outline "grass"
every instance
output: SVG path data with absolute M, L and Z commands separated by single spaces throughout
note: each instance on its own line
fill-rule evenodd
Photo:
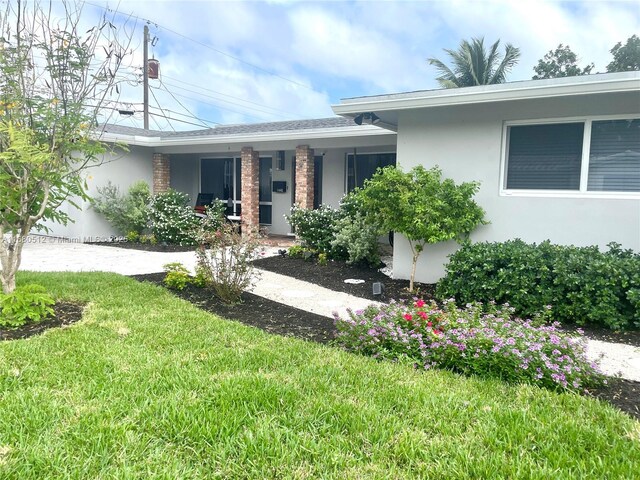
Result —
M 157 287 L 112 274 L 24 274 L 19 280 L 42 283 L 58 297 L 89 301 L 83 322 L 35 338 L 0 343 L 0 478 L 40 479 L 47 478 L 432 478 L 436 479 L 461 478 L 635 478 L 640 470 L 640 423 L 598 401 L 571 394 L 560 394 L 529 386 L 509 386 L 498 381 L 465 378 L 444 372 L 418 372 L 406 365 L 378 362 L 327 347 L 272 335 L 204 313 Z

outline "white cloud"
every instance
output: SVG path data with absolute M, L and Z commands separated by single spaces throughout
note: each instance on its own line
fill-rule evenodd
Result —
M 226 123 L 265 121 L 331 115 L 329 104 L 342 97 L 437 87 L 435 69 L 426 63 L 428 57 L 447 58 L 442 48 L 456 48 L 461 39 L 484 36 L 488 43 L 497 40 L 520 47 L 523 56 L 509 78 L 513 80 L 529 79 L 533 74 L 532 68 L 545 53 L 563 43 L 579 55 L 581 66 L 594 61 L 597 70 L 604 71 L 610 59 L 609 49 L 640 30 L 640 14 L 634 1 L 600 2 L 513 1 L 319 2 L 313 3 L 282 0 L 263 2 L 156 1 L 129 0 L 119 4 L 119 11 L 151 20 L 150 31 L 159 41 L 152 50 L 161 63 L 161 72 L 176 97 L 198 116 Z M 137 47 L 131 64 L 142 66 L 141 32 L 144 21 L 139 21 L 134 43 Z M 170 110 L 185 112 L 169 94 L 155 90 L 158 100 Z M 134 103 L 142 100 L 142 87 L 128 87 L 121 98 Z M 86 10 L 90 19 L 96 8 Z M 179 128 L 196 128 L 187 124 Z
M 426 70 L 423 59 L 404 48 L 396 39 L 369 25 L 355 23 L 357 19 L 340 18 L 336 13 L 315 7 L 304 7 L 291 10 L 290 19 L 293 30 L 292 47 L 292 61 L 298 63 L 308 69 L 339 77 L 356 80 L 367 86 L 371 85 L 383 90 L 398 90 L 413 87 L 420 79 Z

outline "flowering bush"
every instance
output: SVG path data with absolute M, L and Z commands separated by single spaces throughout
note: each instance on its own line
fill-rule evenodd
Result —
M 216 296 L 227 304 L 240 303 L 242 291 L 252 287 L 257 277 L 252 261 L 254 260 L 260 247 L 259 242 L 260 236 L 258 232 L 251 232 L 246 230 L 241 233 L 236 225 L 227 222 L 220 225 L 219 229 L 214 231 L 204 226 L 198 229 L 196 236 L 199 246 L 196 252 L 197 264 L 196 271 L 200 278 L 199 282 L 212 288 Z
M 198 223 L 198 219 L 190 205 L 189 195 L 171 189 L 153 197 L 150 215 L 152 228 L 155 239 L 159 242 L 165 242 L 169 244 L 186 245 L 191 245 L 195 243 L 194 232 L 195 227 Z
M 321 253 L 325 253 L 329 254 L 334 258 L 340 256 L 339 252 L 332 248 L 332 243 L 336 230 L 336 224 L 340 217 L 339 211 L 327 205 L 322 205 L 317 209 L 314 210 L 301 208 L 295 205 L 291 209 L 290 215 L 286 217 L 288 221 L 295 229 L 296 236 L 301 239 L 303 246 Z
M 577 391 L 602 383 L 604 379 L 596 364 L 588 361 L 585 355 L 585 341 L 581 335 L 570 335 L 559 332 L 557 323 L 547 326 L 543 325 L 547 312 L 532 320 L 512 319 L 513 309 L 507 305 L 501 307 L 476 304 L 458 308 L 451 300 L 441 309 L 436 304 L 417 299 L 413 303 L 395 302 L 379 307 L 372 306 L 363 311 L 349 312 L 349 318 L 343 319 L 336 315 L 337 343 L 348 350 L 384 359 L 408 358 L 424 368 L 444 368 L 466 374 L 496 377 L 512 382 L 527 382 L 553 389 Z

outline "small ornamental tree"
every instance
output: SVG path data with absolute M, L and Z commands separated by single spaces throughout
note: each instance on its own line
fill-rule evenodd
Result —
M 42 5 L 38 2 L 3 2 L 0 18 L 0 283 L 6 295 L 15 290 L 15 276 L 20 264 L 24 239 L 33 228 L 44 228 L 43 221 L 67 223 L 70 216 L 59 206 L 73 198 L 87 199 L 82 172 L 106 151 L 107 146 L 95 138 L 98 118 L 110 95 L 118 92 L 118 71 L 129 52 L 118 39 L 119 30 L 106 18 L 89 30 L 79 24 L 83 6 L 73 1 L 55 2 L 62 12 L 62 18 L 55 18 L 53 4 Z
M 366 210 L 379 221 L 383 229 L 400 233 L 408 239 L 412 253 L 412 266 L 409 289 L 413 292 L 417 261 L 426 245 L 449 240 L 461 240 L 479 225 L 484 223 L 484 211 L 472 198 L 479 189 L 479 182 L 467 182 L 457 185 L 450 179 L 443 179 L 441 170 L 437 167 L 428 170 L 419 165 L 406 173 L 395 167 L 389 166 L 377 172 L 372 178 L 365 182 L 364 188 L 358 193 Z

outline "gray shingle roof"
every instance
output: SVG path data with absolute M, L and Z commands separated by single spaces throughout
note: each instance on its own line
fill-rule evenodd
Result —
M 145 130 L 140 128 L 124 126 L 112 124 L 106 124 L 102 126 L 103 132 L 108 133 L 137 136 L 172 138 L 202 137 L 213 136 L 248 135 L 259 133 L 280 132 L 350 127 L 357 128 L 362 128 L 354 123 L 353 119 L 341 117 L 332 117 L 330 118 L 286 121 L 250 124 L 228 125 L 221 125 L 214 128 L 174 132 L 166 132 L 154 130 Z

